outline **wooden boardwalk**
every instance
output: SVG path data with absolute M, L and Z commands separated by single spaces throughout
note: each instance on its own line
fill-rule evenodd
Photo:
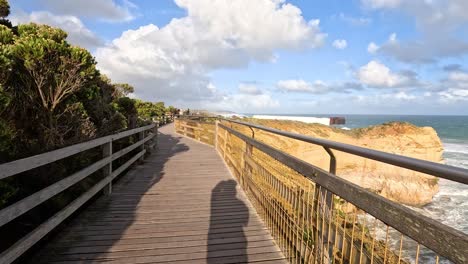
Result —
M 46 245 L 30 263 L 95 263 L 99 262 L 124 263 L 286 263 L 283 255 L 273 240 L 268 231 L 229 172 L 222 160 L 212 147 L 175 134 L 173 124 L 160 128 L 158 137 L 159 151 L 144 160 L 143 164 L 137 166 L 115 184 L 111 195 L 101 197 L 82 212 Z

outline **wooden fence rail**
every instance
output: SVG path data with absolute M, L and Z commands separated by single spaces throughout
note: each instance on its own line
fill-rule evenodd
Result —
M 5 208 L 0 211 L 0 227 L 1 227 L 46 201 L 69 188 L 100 169 L 104 169 L 104 178 L 97 183 L 83 194 L 18 241 L 0 254 L 0 263 L 5 264 L 11 263 L 17 259 L 25 252 L 34 245 L 101 190 L 109 194 L 112 190 L 112 180 L 124 171 L 137 160 L 141 159 L 148 149 L 154 148 L 157 141 L 153 139 L 157 134 L 157 125 L 152 124 L 146 126 L 129 130 L 67 147 L 0 165 L 0 179 L 11 177 L 23 172 L 42 166 L 91 149 L 97 147 L 101 146 L 103 151 L 103 158 L 83 169 Z M 131 145 L 116 152 L 112 152 L 112 141 L 138 134 L 138 141 Z M 139 147 L 139 151 L 136 154 L 115 170 L 112 167 L 112 162 Z
M 181 119 L 175 119 L 175 126 L 176 132 L 204 143 L 214 146 L 215 142 L 215 123 L 211 123 L 193 120 Z
M 254 138 L 255 134 L 253 128 L 237 122 L 234 126 L 226 120 L 221 123 L 217 122 L 214 128 L 215 134 L 206 134 L 210 137 L 214 137 L 215 146 L 219 153 L 238 180 L 279 245 L 291 263 L 451 263 L 468 263 L 468 235 L 462 232 L 376 194 L 335 175 L 261 142 Z M 446 166 L 428 164 L 437 171 L 448 171 L 457 176 L 452 179 L 463 183 L 468 175 L 467 171 Z M 178 122 L 190 122 L 190 127 L 199 127 L 194 120 Z M 424 161 L 416 161 L 420 166 L 419 170 L 425 169 Z M 401 162 L 406 162 L 405 158 L 400 156 Z M 199 135 L 191 138 L 199 139 Z M 412 158 L 408 163 L 415 162 Z M 330 170 L 334 169 L 331 163 Z

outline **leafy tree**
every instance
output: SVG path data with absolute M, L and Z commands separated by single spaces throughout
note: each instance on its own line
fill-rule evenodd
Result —
M 12 28 L 12 25 L 10 21 L 5 18 L 10 14 L 10 8 L 9 4 L 7 0 L 0 0 L 0 25 L 3 25 L 9 28 Z
M 67 35 L 63 30 L 43 25 L 31 24 L 19 25 L 17 35 L 10 29 L 0 25 L 0 38 L 2 43 L 0 51 L 0 60 L 3 78 L 1 84 L 3 96 L 8 98 L 9 103 L 8 108 L 1 113 L 4 118 L 13 120 L 16 128 L 21 131 L 20 140 L 27 144 L 37 145 L 44 149 L 51 149 L 65 144 L 67 140 L 74 142 L 70 139 L 78 140 L 94 136 L 95 132 L 94 125 L 90 122 L 83 105 L 72 98 L 72 96 L 83 90 L 88 88 L 91 83 L 99 74 L 95 67 L 95 61 L 91 54 L 84 49 L 69 45 L 65 40 Z M 33 138 L 32 135 L 38 135 L 36 140 L 25 140 Z
M 117 110 L 125 116 L 127 120 L 129 128 L 133 128 L 137 126 L 138 113 L 135 100 L 127 97 L 122 97 L 117 99 L 115 103 Z
M 165 102 L 159 102 L 155 103 L 149 102 L 145 102 L 140 100 L 136 100 L 136 106 L 138 113 L 139 116 L 144 119 L 149 120 L 152 118 L 157 117 L 162 117 L 165 115 L 166 109 L 164 103 Z
M 9 4 L 7 0 L 0 0 L 0 18 L 4 18 L 8 16 L 9 16 L 10 12 L 10 8 Z
M 179 109 L 176 108 L 172 106 L 169 106 L 166 110 L 166 111 L 172 113 L 170 114 L 177 115 L 179 113 Z
M 115 133 L 126 128 L 135 128 L 139 117 L 149 120 L 155 116 L 163 116 L 166 110 L 163 102 L 155 103 L 145 102 L 128 98 L 129 94 L 134 92 L 134 88 L 128 84 L 113 84 L 111 80 L 97 70 L 95 60 L 87 50 L 69 44 L 66 39 L 68 34 L 63 30 L 45 25 L 25 24 L 13 27 L 6 18 L 10 12 L 7 0 L 0 0 L 0 163 L 6 162 L 102 136 Z M 95 148 L 90 150 L 9 178 L 0 180 L 0 209 L 31 194 L 36 191 L 69 175 L 102 158 L 101 149 Z M 86 190 L 103 175 L 97 172 L 39 207 L 35 213 L 24 215 L 18 228 L 32 228 L 38 225 L 40 218 L 56 211 Z M 127 146 L 134 138 L 130 137 L 114 142 L 116 150 Z M 0 227 L 3 242 L 9 239 L 4 229 L 15 230 L 15 223 L 10 223 L 7 228 Z M 118 164 L 125 161 L 123 157 L 113 162 Z M 21 237 L 22 232 L 11 232 Z
M 119 83 L 114 85 L 115 88 L 113 96 L 116 98 L 125 97 L 127 97 L 129 94 L 134 92 L 134 87 L 126 83 Z

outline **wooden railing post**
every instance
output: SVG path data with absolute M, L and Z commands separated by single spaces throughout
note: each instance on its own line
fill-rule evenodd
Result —
M 157 122 L 156 121 L 155 126 L 153 129 L 153 134 L 154 132 L 153 140 L 151 141 L 155 142 L 153 144 L 153 149 L 157 149 L 158 145 L 158 136 L 159 122 Z
M 140 141 L 144 139 L 145 137 L 145 131 L 142 131 L 138 133 L 138 141 Z M 143 144 L 139 147 L 140 152 L 141 150 L 142 152 L 145 148 L 146 143 L 145 143 Z M 144 158 L 144 155 L 142 155 L 138 160 L 141 162 L 143 162 Z
M 219 120 L 216 120 L 215 123 L 215 132 L 214 139 L 215 149 L 219 154 L 218 143 L 218 130 L 219 132 L 218 128 Z
M 108 141 L 110 142 L 104 144 L 102 149 L 103 157 L 104 158 L 111 156 L 112 156 L 112 140 Z M 112 173 L 112 159 L 108 164 L 103 167 L 103 176 L 106 177 L 111 177 Z M 108 184 L 103 190 L 104 194 L 109 195 L 112 193 L 112 180 L 110 180 Z
M 243 158 L 244 162 L 244 168 L 242 177 L 240 177 L 241 181 L 241 184 L 243 188 L 248 187 L 245 185 L 245 181 L 244 177 L 252 177 L 252 171 L 253 169 L 251 165 L 247 162 L 245 158 Z M 246 142 L 246 156 L 251 160 L 253 159 L 252 155 L 253 151 L 253 146 L 250 144 Z
M 223 159 L 226 160 L 227 145 L 228 135 L 227 129 L 226 131 L 225 129 L 224 138 L 224 144 L 223 155 Z

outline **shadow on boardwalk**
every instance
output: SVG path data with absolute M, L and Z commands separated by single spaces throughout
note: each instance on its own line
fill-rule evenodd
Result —
M 129 257 L 126 261 L 133 262 L 133 256 L 128 252 L 117 252 L 127 248 L 131 250 L 132 246 L 129 242 L 133 244 L 143 243 L 140 232 L 143 231 L 152 232 L 152 218 L 137 219 L 142 217 L 138 210 L 153 210 L 151 205 L 156 203 L 157 195 L 150 195 L 155 191 L 150 191 L 165 177 L 165 164 L 178 154 L 189 151 L 189 147 L 180 141 L 181 137 L 165 132 L 166 128 L 162 127 L 162 131 L 158 133 L 158 150 L 145 158 L 145 162 L 136 166 L 114 184 L 114 189 L 111 195 L 100 197 L 97 201 L 86 208 L 77 218 L 72 220 L 66 227 L 60 228 L 64 231 L 55 237 L 51 242 L 31 257 L 27 263 L 49 263 L 55 261 L 69 261 L 81 263 L 90 263 L 96 261 L 107 261 L 122 257 Z
M 230 244 L 228 245 L 230 249 L 236 249 L 236 263 L 248 263 L 247 244 L 246 236 L 244 233 L 244 227 L 247 227 L 249 220 L 249 211 L 246 205 L 236 197 L 237 193 L 236 189 L 237 183 L 233 180 L 226 180 L 218 183 L 212 191 L 211 198 L 211 202 L 210 225 L 208 234 L 207 263 L 212 264 L 219 263 L 221 257 L 218 253 L 226 245 L 220 244 L 220 240 L 226 235 L 220 232 L 219 225 L 225 221 L 224 219 L 228 219 L 233 222 L 229 229 L 231 234 L 235 235 L 236 239 L 236 243 Z

